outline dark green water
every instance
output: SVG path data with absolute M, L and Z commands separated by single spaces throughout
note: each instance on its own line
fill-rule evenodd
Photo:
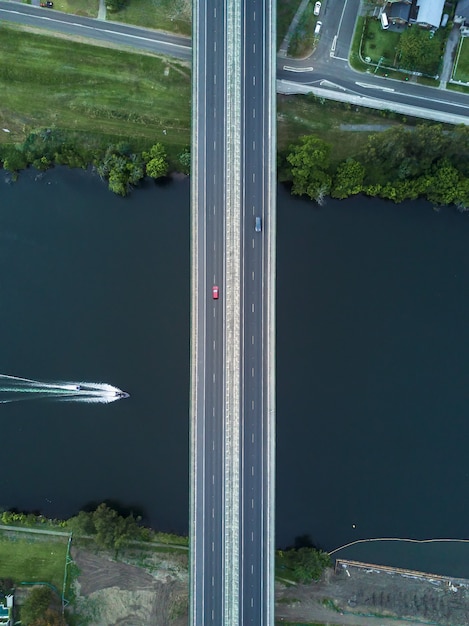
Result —
M 447 210 L 437 213 L 422 201 L 398 206 L 366 199 L 332 202 L 321 210 L 278 189 L 277 364 L 277 544 L 285 546 L 305 533 L 326 550 L 361 537 L 467 537 L 469 460 L 465 450 L 469 432 L 468 407 L 469 295 L 468 216 Z M 110 498 L 143 508 L 149 522 L 159 529 L 187 532 L 188 507 L 189 289 L 189 181 L 147 186 L 123 201 L 109 193 L 99 180 L 85 173 L 60 169 L 34 180 L 35 173 L 22 174 L 18 183 L 8 186 L 0 177 L 0 327 L 1 331 L 0 372 L 47 380 L 106 381 L 130 392 L 132 398 L 107 405 L 28 402 L 0 406 L 4 437 L 0 505 L 39 510 L 54 516 L 68 516 L 88 502 Z M 468 575 L 458 569 L 458 557 L 416 556 L 408 549 L 408 567 Z M 386 548 L 375 545 L 366 552 L 366 560 L 385 558 Z

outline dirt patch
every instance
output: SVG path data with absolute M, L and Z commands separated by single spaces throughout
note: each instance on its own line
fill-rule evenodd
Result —
M 324 580 L 312 585 L 276 586 L 276 617 L 281 621 L 304 622 L 318 621 L 330 624 L 347 624 L 359 626 L 377 625 L 377 616 L 379 616 L 379 625 L 385 626 L 389 624 L 400 625 L 410 624 L 422 626 L 430 623 L 445 626 L 463 626 L 469 624 L 469 581 L 447 581 L 392 572 L 383 571 L 373 567 L 369 568 L 348 567 L 338 569 L 337 574 L 329 570 Z
M 180 622 L 181 617 L 187 614 L 188 590 L 187 555 L 170 555 L 169 559 L 162 554 L 156 554 L 135 550 L 124 556 L 129 562 L 118 562 L 103 554 L 96 554 L 80 549 L 72 551 L 72 555 L 80 571 L 80 575 L 76 584 L 77 603 L 77 611 L 89 620 L 92 626 L 166 626 L 170 623 L 175 626 L 185 623 L 184 619 Z M 134 565 L 134 560 L 140 561 L 140 565 Z
M 388 571 L 372 566 L 367 567 L 349 566 L 338 568 L 336 573 L 329 568 L 320 582 L 306 585 L 276 583 L 275 604 L 276 623 L 288 622 L 298 624 L 320 623 L 329 625 L 360 626 L 428 626 L 429 623 L 442 626 L 463 626 L 469 624 L 469 581 L 443 579 L 438 577 L 418 576 L 403 572 Z M 72 554 L 81 573 L 76 584 L 77 610 L 94 626 L 186 626 L 188 619 L 188 555 L 135 549 L 125 552 L 125 562 L 117 561 L 104 554 L 75 549 Z

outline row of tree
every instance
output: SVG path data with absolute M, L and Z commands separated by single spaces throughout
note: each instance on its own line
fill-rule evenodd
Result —
M 297 195 L 306 195 L 321 204 L 328 195 L 341 199 L 360 193 L 392 200 L 396 202 L 423 197 L 437 205 L 455 204 L 461 211 L 469 208 L 469 128 L 461 126 L 446 132 L 441 125 L 421 125 L 410 131 L 399 126 L 370 136 L 366 147 L 335 166 L 331 165 L 331 145 L 314 136 L 302 136 L 299 143 L 292 146 L 286 158 L 292 183 L 292 192 Z
M 101 177 L 108 182 L 109 189 L 115 193 L 124 196 L 146 176 L 156 179 L 166 176 L 169 170 L 169 163 L 165 147 L 160 142 L 141 152 L 133 150 L 126 141 L 111 145 L 104 150 L 97 146 L 84 146 L 78 138 L 68 136 L 60 131 L 45 129 L 30 134 L 23 143 L 14 145 L 8 144 L 0 145 L 0 164 L 15 175 L 21 170 L 31 165 L 42 172 L 54 165 L 66 165 L 70 167 L 88 168 L 91 164 Z M 184 173 L 190 173 L 190 151 L 187 147 L 178 156 L 177 168 Z
M 47 586 L 33 587 L 23 604 L 20 611 L 21 623 L 25 626 L 66 626 L 66 621 L 62 614 L 60 603 L 55 593 Z

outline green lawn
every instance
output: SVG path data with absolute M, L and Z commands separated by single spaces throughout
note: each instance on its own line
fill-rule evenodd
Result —
M 192 4 L 191 0 L 129 0 L 127 7 L 115 13 L 107 12 L 107 20 L 123 22 L 140 26 L 173 32 L 187 35 L 191 35 L 191 10 Z
M 454 71 L 453 79 L 458 80 L 464 82 L 469 82 L 469 43 L 466 37 L 462 37 L 460 47 L 456 56 L 456 62 L 457 64 Z
M 65 12 L 88 17 L 97 17 L 99 6 L 99 0 L 54 0 L 54 10 L 59 10 Z
M 172 61 L 125 51 L 94 46 L 50 36 L 33 34 L 2 25 L 0 31 L 2 42 L 2 54 L 0 58 L 0 92 L 3 96 L 0 111 L 0 127 L 11 129 L 11 134 L 1 133 L 0 141 L 22 141 L 32 129 L 48 127 L 77 132 L 95 141 L 97 136 L 130 137 L 163 142 L 168 148 L 178 150 L 190 142 L 190 112 L 191 84 L 189 68 Z
M 400 33 L 389 30 L 382 30 L 380 21 L 376 20 L 370 19 L 367 27 L 365 36 L 363 37 L 361 54 L 363 58 L 370 57 L 373 64 L 378 64 L 382 57 L 381 65 L 390 66 L 396 65 L 396 52 L 401 35 Z
M 41 535 L 32 535 L 24 537 L 25 533 L 17 534 L 7 531 L 0 531 L 0 578 L 12 578 L 15 583 L 28 582 L 46 582 L 52 584 L 61 592 L 63 584 L 66 553 L 68 538 L 52 537 Z

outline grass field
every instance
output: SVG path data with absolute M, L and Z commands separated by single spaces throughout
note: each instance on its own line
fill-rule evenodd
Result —
M 366 144 L 370 131 L 354 131 L 342 129 L 344 125 L 374 125 L 380 126 L 397 124 L 396 121 L 385 119 L 380 114 L 361 109 L 357 111 L 355 107 L 348 107 L 329 101 L 322 102 L 309 97 L 299 96 L 294 97 L 286 96 L 278 96 L 277 101 L 278 120 L 277 127 L 277 148 L 280 155 L 288 151 L 290 145 L 298 141 L 299 136 L 312 134 L 333 145 L 331 153 L 331 164 L 336 165 L 341 161 L 356 153 Z
M 107 12 L 107 20 L 123 22 L 156 29 L 187 35 L 191 35 L 191 0 L 129 0 L 128 6 L 115 13 Z
M 370 57 L 373 63 L 377 64 L 382 57 L 382 64 L 388 66 L 394 66 L 396 59 L 396 52 L 401 35 L 401 33 L 388 30 L 383 30 L 379 21 L 370 19 L 368 23 L 367 36 L 363 38 L 362 45 L 362 58 Z
M 46 582 L 52 584 L 61 592 L 64 578 L 64 570 L 68 538 L 39 535 L 31 535 L 27 537 L 10 532 L 0 531 L 0 578 L 12 578 L 15 583 L 28 582 Z
M 461 41 L 460 47 L 456 56 L 456 61 L 457 65 L 454 71 L 453 79 L 458 80 L 464 82 L 469 82 L 469 42 L 467 38 L 463 37 Z
M 32 129 L 48 127 L 76 131 L 95 140 L 97 136 L 128 137 L 163 142 L 170 152 L 187 145 L 190 137 L 190 70 L 178 63 L 149 56 L 73 42 L 50 36 L 38 35 L 8 27 L 0 26 L 2 53 L 0 57 L 0 92 L 3 96 L 0 111 L 0 127 L 10 129 L 10 134 L 0 133 L 0 141 L 21 141 Z
M 97 17 L 99 6 L 99 0 L 54 0 L 54 10 L 59 10 L 65 12 L 88 17 Z

